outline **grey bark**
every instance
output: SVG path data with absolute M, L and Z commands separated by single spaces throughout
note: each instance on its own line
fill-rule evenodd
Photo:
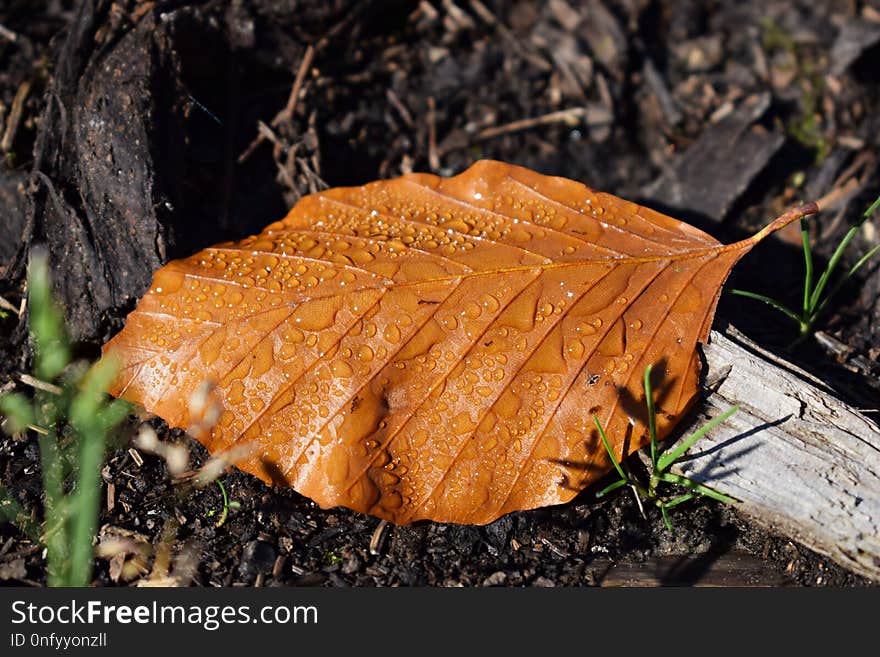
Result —
M 821 383 L 805 372 L 760 350 L 735 333 L 730 337 L 713 330 L 710 343 L 704 347 L 708 383 L 716 383 L 704 406 L 707 415 L 718 415 L 736 404 L 742 405 L 738 412 L 695 444 L 673 470 L 738 499 L 737 508 L 764 526 L 790 537 L 857 573 L 880 582 L 880 430 L 875 422 L 837 397 Z

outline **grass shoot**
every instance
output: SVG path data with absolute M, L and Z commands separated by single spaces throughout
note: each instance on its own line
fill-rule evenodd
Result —
M 651 472 L 647 485 L 641 482 L 629 472 L 614 454 L 604 429 L 598 418 L 594 413 L 593 418 L 602 442 L 618 475 L 618 479 L 598 492 L 596 497 L 602 497 L 624 486 L 628 486 L 632 489 L 639 507 L 643 510 L 643 500 L 654 503 L 661 511 L 667 529 L 672 533 L 673 529 L 668 510 L 698 496 L 705 496 L 726 503 L 735 503 L 734 499 L 686 477 L 669 472 L 669 468 L 698 440 L 715 427 L 726 420 L 738 410 L 738 405 L 711 420 L 685 439 L 674 450 L 667 452 L 660 452 L 656 432 L 656 419 L 652 388 L 650 377 L 652 366 L 647 365 L 644 375 L 644 385 L 646 404 L 648 412 L 648 424 L 650 443 Z M 687 492 L 670 498 L 662 495 L 659 490 L 662 483 L 683 487 Z
M 130 405 L 120 400 L 109 400 L 106 393 L 116 373 L 116 364 L 104 359 L 92 365 L 72 359 L 71 348 L 60 309 L 52 298 L 47 257 L 37 251 L 32 257 L 28 273 L 29 330 L 34 349 L 33 375 L 19 377 L 33 388 L 33 398 L 20 393 L 8 393 L 0 397 L 0 412 L 5 418 L 4 426 L 10 433 L 19 434 L 30 431 L 37 434 L 41 460 L 43 496 L 43 520 L 40 524 L 5 488 L 0 487 L 0 520 L 13 523 L 33 540 L 41 542 L 46 547 L 47 583 L 51 586 L 87 587 L 91 580 L 94 557 L 93 545 L 101 497 L 101 469 L 109 436 L 129 413 Z
M 817 319 L 827 307 L 829 302 L 846 282 L 869 260 L 880 251 L 880 244 L 874 246 L 862 257 L 829 288 L 831 278 L 837 269 L 845 252 L 858 232 L 880 205 L 880 196 L 863 213 L 861 220 L 852 226 L 837 246 L 823 271 L 816 281 L 814 273 L 814 261 L 808 231 L 807 217 L 803 217 L 800 221 L 805 268 L 802 302 L 800 310 L 796 312 L 777 300 L 762 294 L 736 289 L 729 290 L 731 293 L 760 301 L 769 305 L 798 324 L 799 334 L 795 344 L 812 334 Z

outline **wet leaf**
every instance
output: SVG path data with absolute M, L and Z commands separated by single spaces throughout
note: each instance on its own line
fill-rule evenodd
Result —
M 161 268 L 122 332 L 104 347 L 125 365 L 113 391 L 182 428 L 203 427 L 206 384 L 216 399 L 218 420 L 212 430 L 195 432 L 212 453 L 236 448 L 236 465 L 270 483 L 289 485 L 325 507 L 342 505 L 401 524 L 423 519 L 484 524 L 510 511 L 566 502 L 612 467 L 590 416 L 598 415 L 618 455 L 629 454 L 647 441 L 641 376 L 647 363 L 655 366 L 659 436 L 665 437 L 695 398 L 699 371 L 697 343 L 707 338 L 720 290 L 732 266 L 761 238 L 816 206 L 789 211 L 751 239 L 726 246 L 687 224 L 575 182 L 487 160 L 450 179 L 420 173 L 354 188 L 337 188 L 302 198 L 285 219 L 240 242 L 220 244 Z

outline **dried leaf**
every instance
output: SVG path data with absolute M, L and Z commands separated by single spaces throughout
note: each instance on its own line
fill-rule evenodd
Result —
M 240 242 L 221 244 L 162 267 L 123 331 L 104 347 L 125 365 L 113 392 L 184 428 L 199 424 L 189 400 L 209 381 L 222 409 L 217 426 L 199 437 L 212 453 L 248 445 L 239 467 L 270 483 L 289 485 L 325 507 L 342 505 L 401 524 L 421 519 L 482 524 L 510 511 L 566 502 L 611 467 L 590 416 L 597 413 L 620 456 L 633 452 L 647 441 L 641 375 L 649 362 L 657 376 L 658 435 L 665 437 L 696 396 L 699 367 L 696 344 L 707 338 L 721 287 L 733 265 L 761 238 L 805 213 L 816 212 L 814 204 L 788 212 L 752 238 L 726 246 L 687 224 L 567 179 L 547 177 L 519 167 L 484 160 L 453 179 L 419 173 L 355 188 L 336 188 L 302 198 L 285 219 Z

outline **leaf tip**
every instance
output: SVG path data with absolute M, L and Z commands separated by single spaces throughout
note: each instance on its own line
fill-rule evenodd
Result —
M 747 244 L 754 245 L 769 235 L 783 228 L 789 224 L 806 216 L 817 214 L 821 209 L 817 202 L 809 202 L 788 209 L 778 217 L 751 237 L 730 246 L 734 247 Z
M 801 217 L 812 215 L 817 213 L 824 208 L 820 207 L 819 202 L 808 202 L 796 208 L 795 207 L 795 211 L 800 214 Z

